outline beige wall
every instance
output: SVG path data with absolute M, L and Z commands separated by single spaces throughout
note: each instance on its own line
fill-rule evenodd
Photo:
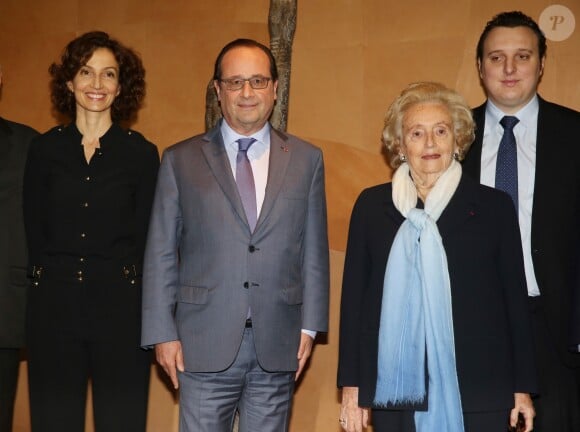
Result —
M 474 52 L 478 36 L 486 21 L 498 11 L 520 9 L 536 19 L 549 2 L 537 0 L 302 0 L 298 3 L 298 21 L 294 47 L 288 131 L 321 145 L 325 153 L 332 265 L 331 328 L 326 342 L 317 346 L 309 369 L 297 391 L 291 426 L 293 432 L 338 431 L 338 394 L 335 388 L 338 314 L 340 287 L 348 220 L 353 201 L 363 187 L 388 180 L 390 174 L 380 154 L 379 136 L 384 112 L 390 101 L 407 83 L 418 80 L 438 80 L 461 91 L 473 106 L 484 100 L 475 67 Z M 47 66 L 58 57 L 66 42 L 82 32 L 98 28 L 107 31 L 141 53 L 147 70 L 148 93 L 146 104 L 134 126 L 162 149 L 175 142 L 203 130 L 205 87 L 211 76 L 213 62 L 220 48 L 231 39 L 245 36 L 268 42 L 267 24 L 268 0 L 70 0 L 0 0 L 0 60 L 4 73 L 4 85 L 0 107 L 1 116 L 27 123 L 43 132 L 54 124 L 49 102 Z M 548 43 L 548 58 L 541 91 L 543 97 L 580 110 L 580 34 L 577 30 L 568 40 Z M 177 431 L 177 410 L 174 398 L 154 372 L 152 381 L 149 432 Z M 23 362 L 15 421 L 16 431 L 29 431 L 25 371 Z M 576 0 L 557 0 L 573 11 L 580 26 L 580 2 Z

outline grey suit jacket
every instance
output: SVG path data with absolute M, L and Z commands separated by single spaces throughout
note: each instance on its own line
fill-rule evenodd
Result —
M 297 352 L 302 328 L 327 332 L 329 283 L 327 230 L 323 159 L 319 149 L 297 138 L 272 129 L 268 182 L 262 208 L 254 232 L 250 231 L 218 126 L 207 134 L 194 137 L 168 148 L 163 155 L 152 213 L 144 264 L 142 346 L 147 346 L 178 339 L 182 344 L 186 370 L 194 373 L 225 370 L 234 360 L 242 339 L 248 308 L 251 308 L 257 358 L 263 368 L 269 371 L 293 371 L 297 369 Z
M 29 143 L 38 133 L 30 127 L 0 118 L 0 225 L 3 231 L 1 235 L 0 248 L 0 348 L 16 348 L 24 345 L 24 325 L 27 284 L 26 273 L 27 259 L 22 210 L 22 197 L 23 175 Z

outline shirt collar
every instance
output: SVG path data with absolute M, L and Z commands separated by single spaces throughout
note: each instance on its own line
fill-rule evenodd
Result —
M 258 141 L 249 148 L 264 149 L 270 146 L 270 124 L 268 122 L 258 131 L 248 136 L 242 135 L 236 132 L 228 125 L 227 121 L 223 120 L 221 123 L 220 130 L 224 141 L 224 145 L 229 147 L 237 152 L 238 148 L 237 140 L 241 138 L 253 137 Z
M 106 149 L 117 143 L 122 142 L 122 135 L 127 133 L 117 124 L 113 122 L 109 129 L 99 138 L 100 148 L 102 149 Z M 75 122 L 71 122 L 68 126 L 64 127 L 64 131 L 74 137 L 75 143 L 78 142 L 79 145 L 82 140 L 82 134 L 78 129 Z
M 527 104 L 518 111 L 512 115 L 518 118 L 519 122 L 516 126 L 520 125 L 526 128 L 530 127 L 536 123 L 537 117 L 539 110 L 539 102 L 537 93 Z M 500 121 L 506 114 L 501 111 L 489 98 L 486 105 L 486 128 L 498 126 Z

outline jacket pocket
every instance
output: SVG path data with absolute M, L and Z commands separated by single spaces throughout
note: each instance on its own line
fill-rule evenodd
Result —
M 292 305 L 302 304 L 303 302 L 303 296 L 302 289 L 285 289 L 282 293 L 284 299 L 287 304 Z
M 178 301 L 182 303 L 201 304 L 206 304 L 208 300 L 209 290 L 207 287 L 196 286 L 181 284 L 179 291 L 179 296 Z

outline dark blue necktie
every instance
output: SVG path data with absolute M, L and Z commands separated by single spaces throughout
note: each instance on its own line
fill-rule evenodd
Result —
M 257 211 L 255 186 L 252 168 L 246 152 L 252 144 L 257 141 L 255 138 L 242 138 L 237 140 L 238 144 L 238 152 L 236 160 L 236 182 L 246 215 L 251 230 L 253 233 L 257 220 Z
M 516 141 L 513 129 L 519 121 L 518 117 L 510 116 L 505 116 L 499 121 L 504 129 L 504 133 L 500 143 L 497 156 L 496 167 L 495 187 L 500 190 L 507 192 L 511 197 L 514 203 L 517 213 L 518 209 L 518 179 L 517 156 L 517 150 Z

